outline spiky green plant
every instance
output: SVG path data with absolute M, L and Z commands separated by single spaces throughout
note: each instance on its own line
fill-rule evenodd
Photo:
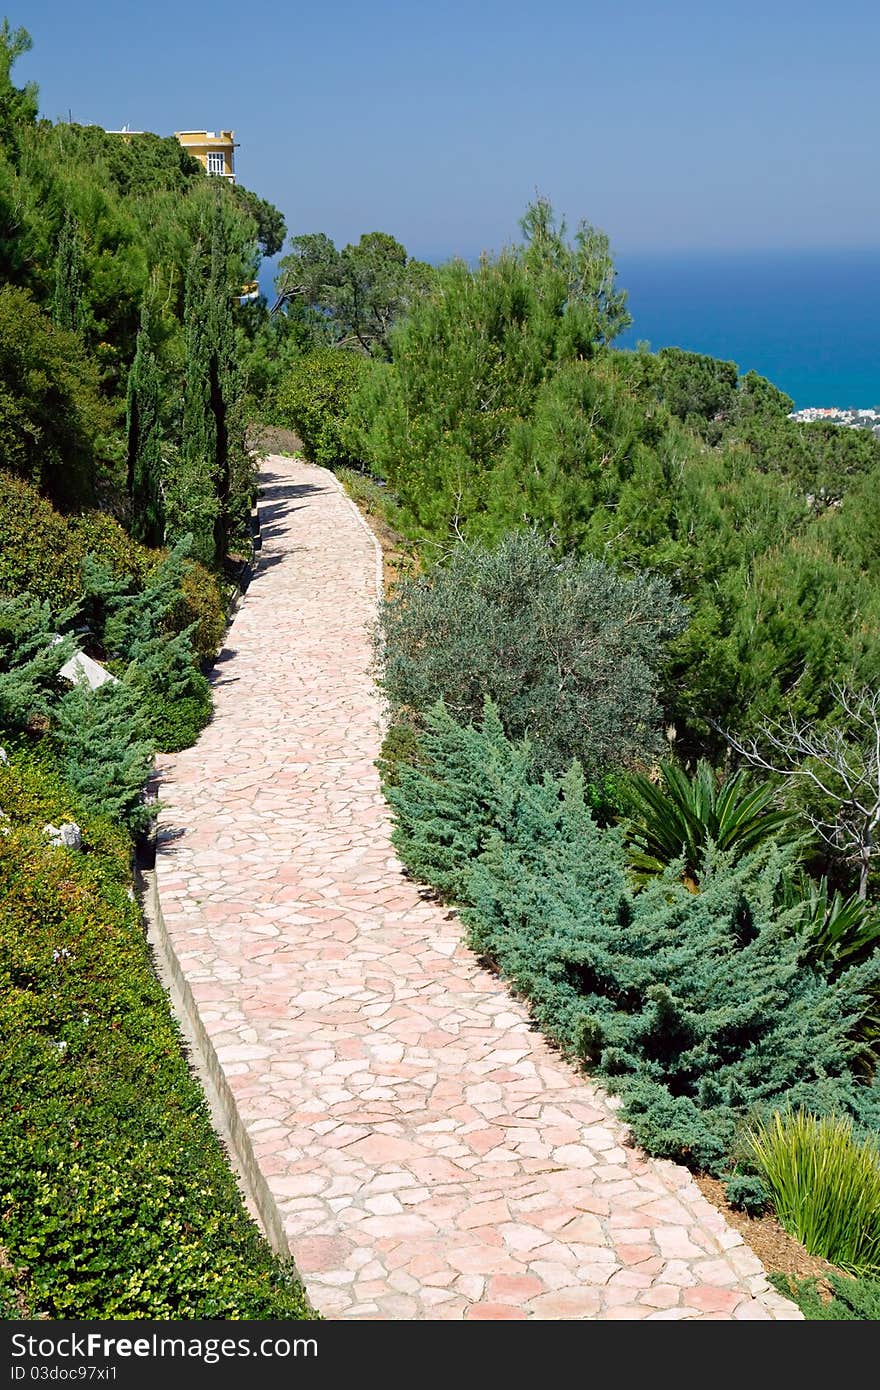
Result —
M 661 781 L 656 784 L 643 774 L 631 774 L 621 782 L 620 794 L 627 813 L 623 819 L 631 869 L 640 883 L 664 872 L 669 864 L 684 858 L 684 879 L 694 888 L 709 843 L 738 859 L 770 839 L 789 841 L 793 838 L 793 816 L 773 806 L 774 790 L 767 785 L 750 788 L 742 771 L 720 779 L 707 761 L 701 760 L 692 776 L 673 763 L 661 763 Z
M 808 1251 L 852 1272 L 880 1273 L 880 1148 L 876 1139 L 856 1140 L 851 1119 L 833 1115 L 818 1117 L 801 1108 L 796 1111 L 776 1112 L 768 1122 L 756 1122 L 746 1130 L 745 1144 L 772 1193 L 776 1215 L 785 1229 L 802 1241 Z
M 867 958 L 880 944 L 880 914 L 875 906 L 853 894 L 846 897 L 838 891 L 831 891 L 826 877 L 817 882 L 809 880 L 803 898 L 804 910 L 808 933 L 813 944 L 811 950 L 813 957 L 836 969 L 858 963 Z

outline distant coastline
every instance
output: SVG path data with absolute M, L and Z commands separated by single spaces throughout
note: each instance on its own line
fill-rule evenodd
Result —
M 791 412 L 790 418 L 802 423 L 826 422 L 835 424 L 845 428 L 868 430 L 880 438 L 880 410 L 873 408 L 843 409 L 836 407 L 809 407 Z
M 619 341 L 619 346 L 633 348 L 639 340 L 647 340 L 654 350 L 671 345 L 737 362 L 741 371 L 756 370 L 792 397 L 795 409 L 834 408 L 842 412 L 880 408 L 880 248 L 873 250 L 713 253 L 617 253 L 618 284 L 627 291 L 634 324 Z M 275 261 L 263 263 L 259 279 L 263 294 L 272 298 Z M 413 254 L 424 254 L 419 247 L 411 247 Z

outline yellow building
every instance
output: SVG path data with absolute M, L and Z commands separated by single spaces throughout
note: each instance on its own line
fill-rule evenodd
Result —
M 177 139 L 191 155 L 198 159 L 209 174 L 224 177 L 231 183 L 235 183 L 234 160 L 234 151 L 237 146 L 234 140 L 234 131 L 179 131 L 174 133 Z

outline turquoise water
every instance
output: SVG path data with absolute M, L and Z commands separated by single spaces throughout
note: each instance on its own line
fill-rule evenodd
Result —
M 618 345 L 633 346 L 640 339 L 648 340 L 654 349 L 671 345 L 735 361 L 743 372 L 752 369 L 767 377 L 793 397 L 796 406 L 880 407 L 880 250 L 870 251 L 669 255 L 617 255 L 618 284 L 627 290 L 634 324 Z M 271 302 L 274 262 L 264 262 L 260 276 L 261 287 Z
M 634 324 L 618 344 L 633 347 L 638 339 L 648 340 L 653 348 L 676 346 L 735 361 L 742 371 L 756 370 L 791 395 L 797 406 L 880 407 L 880 251 L 866 251 L 654 256 L 617 255 L 618 284 L 627 290 Z

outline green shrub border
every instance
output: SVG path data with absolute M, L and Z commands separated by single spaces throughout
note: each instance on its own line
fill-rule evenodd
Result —
M 313 1319 L 291 1263 L 273 1254 L 246 1210 L 199 1085 L 189 1070 L 166 995 L 155 976 L 132 886 L 129 839 L 120 827 L 83 809 L 52 770 L 21 752 L 0 770 L 0 804 L 9 816 L 9 834 L 0 835 L 0 876 L 6 888 L 0 903 L 0 1093 L 6 1098 L 0 1114 L 0 1316 L 7 1318 Z M 51 848 L 41 827 L 74 818 L 84 830 L 83 852 Z

